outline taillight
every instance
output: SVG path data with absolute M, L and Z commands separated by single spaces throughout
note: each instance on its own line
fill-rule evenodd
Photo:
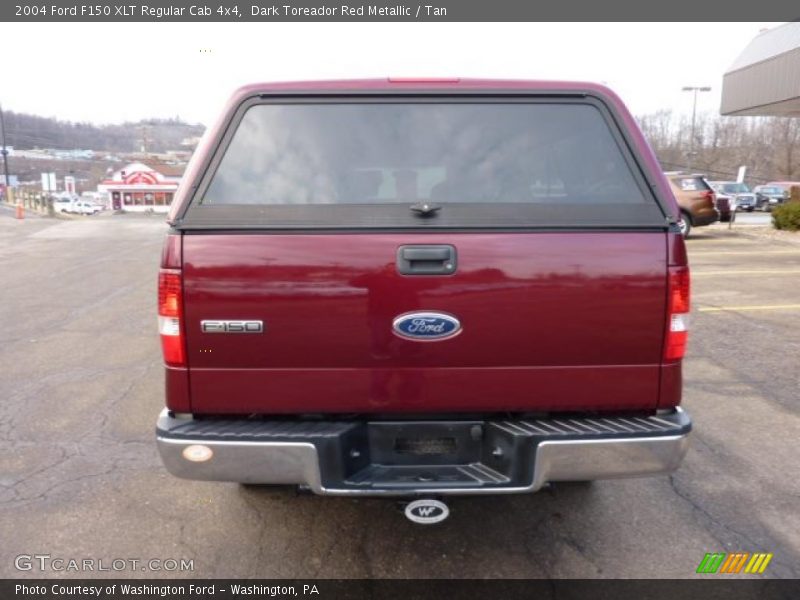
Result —
M 690 304 L 690 277 L 688 267 L 669 267 L 668 296 L 668 319 L 664 355 L 664 359 L 670 361 L 681 360 L 685 354 L 688 335 Z
M 702 194 L 703 198 L 707 201 L 708 206 L 713 208 L 716 202 L 716 198 L 715 193 L 711 190 L 707 190 Z
M 181 260 L 181 240 L 179 235 L 169 235 L 165 240 L 158 283 L 158 322 L 164 360 L 168 366 L 179 367 L 186 366 L 185 341 L 183 334 L 183 310 Z
M 165 363 L 170 366 L 185 366 L 185 361 L 184 341 L 182 331 L 182 284 L 180 271 L 165 269 L 161 269 L 159 273 L 158 300 L 158 315 L 159 331 L 161 338 L 163 355 Z

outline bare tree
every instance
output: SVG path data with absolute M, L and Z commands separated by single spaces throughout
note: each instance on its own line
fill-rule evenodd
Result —
M 693 169 L 705 173 L 712 178 L 734 178 L 740 165 L 748 166 L 748 180 L 757 184 L 772 180 L 800 180 L 800 119 L 779 117 L 724 117 L 708 113 L 702 113 L 696 116 Z M 638 118 L 644 134 L 660 159 L 664 170 L 686 170 L 688 162 L 688 153 L 691 143 L 691 123 L 686 116 L 677 118 L 669 111 L 658 111 Z

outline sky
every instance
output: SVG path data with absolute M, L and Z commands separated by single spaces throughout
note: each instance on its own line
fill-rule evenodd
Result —
M 687 114 L 692 109 L 692 94 L 681 92 L 682 86 L 711 86 L 713 91 L 698 95 L 698 112 L 719 112 L 722 75 L 760 29 L 775 27 L 778 23 L 207 23 L 26 23 L 18 24 L 0 23 L 3 57 L 0 72 L 0 101 L 5 109 L 76 121 L 112 123 L 151 117 L 179 117 L 190 122 L 211 123 L 234 88 L 252 82 L 397 76 L 439 76 L 600 81 L 615 90 L 637 116 L 663 109 Z

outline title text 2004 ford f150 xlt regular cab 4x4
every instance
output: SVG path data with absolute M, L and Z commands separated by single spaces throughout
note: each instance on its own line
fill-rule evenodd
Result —
M 157 443 L 165 465 L 174 475 L 192 479 L 303 486 L 318 494 L 426 497 L 536 491 L 548 482 L 661 474 L 678 468 L 686 449 L 691 420 L 678 406 L 689 308 L 689 273 L 676 202 L 656 160 L 626 108 L 612 91 L 594 84 L 513 81 L 389 80 L 255 85 L 238 91 L 193 158 L 170 215 L 159 280 L 159 323 L 166 368 L 166 408 L 157 423 Z

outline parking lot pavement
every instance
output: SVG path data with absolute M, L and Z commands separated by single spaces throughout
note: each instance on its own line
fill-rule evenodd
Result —
M 16 219 L 16 206 L 9 204 L 4 201 L 0 201 L 0 219 Z M 42 218 L 36 211 L 30 210 L 26 210 L 24 214 L 26 218 L 30 218 L 36 220 Z
M 735 224 L 736 226 L 747 225 L 770 225 L 772 217 L 770 213 L 760 211 L 748 212 L 745 211 L 737 213 Z
M 94 576 L 307 577 L 691 577 L 706 552 L 758 551 L 775 553 L 764 576 L 800 577 L 800 492 L 796 445 L 800 435 L 797 391 L 800 342 L 800 244 L 763 238 L 721 226 L 698 229 L 688 243 L 693 273 L 693 326 L 685 372 L 685 405 L 696 421 L 691 447 L 684 466 L 672 477 L 597 482 L 591 485 L 560 485 L 533 495 L 452 500 L 450 520 L 432 528 L 413 525 L 387 500 L 325 498 L 174 479 L 161 468 L 153 440 L 154 420 L 161 407 L 163 379 L 155 321 L 156 271 L 164 225 L 158 217 L 115 217 L 110 219 L 65 221 L 0 219 L 0 259 L 3 273 L 0 394 L 0 576 L 83 576 L 83 572 L 17 571 L 14 557 L 37 553 L 59 558 L 110 560 L 192 559 L 193 572 L 131 570 L 89 573 Z

